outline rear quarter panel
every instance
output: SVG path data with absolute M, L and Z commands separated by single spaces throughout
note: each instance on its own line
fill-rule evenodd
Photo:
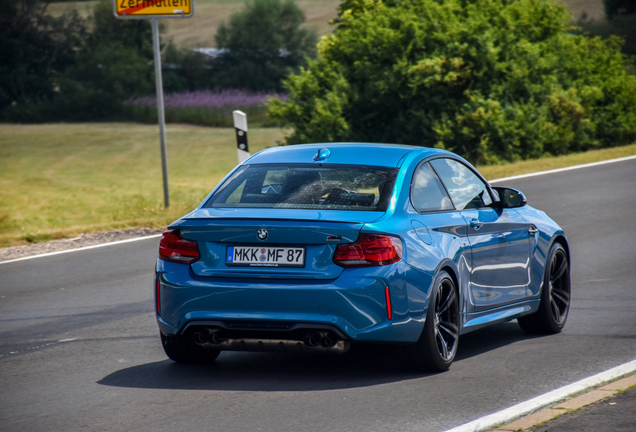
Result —
M 534 245 L 531 254 L 531 281 L 529 288 L 528 296 L 535 298 L 540 297 L 545 270 L 547 256 L 552 245 L 557 238 L 561 238 L 567 245 L 567 239 L 564 232 L 558 224 L 549 217 L 546 213 L 531 206 L 527 205 L 515 210 L 530 224 L 534 224 L 539 231 L 535 236 Z M 565 248 L 569 251 L 569 247 Z

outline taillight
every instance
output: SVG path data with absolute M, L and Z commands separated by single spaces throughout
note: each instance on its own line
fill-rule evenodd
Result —
M 160 242 L 159 251 L 159 258 L 165 261 L 190 264 L 195 262 L 200 258 L 200 254 L 197 242 L 191 240 L 183 239 L 179 230 L 177 229 L 165 231 Z
M 381 266 L 391 264 L 398 261 L 402 258 L 403 248 L 401 240 L 397 237 L 385 235 L 368 234 L 362 233 L 354 243 L 337 245 L 333 260 L 335 264 L 344 267 L 358 267 Z

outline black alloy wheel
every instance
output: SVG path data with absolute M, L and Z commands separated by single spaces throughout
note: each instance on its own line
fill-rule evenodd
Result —
M 533 314 L 518 318 L 518 322 L 521 328 L 525 331 L 532 334 L 551 334 L 560 332 L 564 326 L 568 316 L 571 298 L 571 290 L 569 264 L 569 260 L 566 252 L 561 244 L 556 243 L 551 247 L 546 264 L 544 282 L 539 310 Z
M 551 261 L 549 281 L 549 294 L 552 316 L 556 324 L 562 327 L 565 323 L 569 311 L 570 299 L 570 285 L 568 260 L 564 250 L 561 247 L 556 249 Z
M 438 287 L 435 304 L 435 340 L 440 358 L 445 362 L 452 362 L 457 351 L 459 334 L 458 333 L 459 324 L 458 307 L 458 300 L 453 281 L 448 277 L 442 280 Z
M 446 271 L 441 271 L 437 277 L 435 287 L 428 310 L 424 327 L 422 334 L 416 343 L 404 346 L 402 352 L 403 362 L 410 368 L 418 371 L 439 372 L 448 370 L 454 359 L 457 352 L 459 339 L 459 299 L 454 281 Z

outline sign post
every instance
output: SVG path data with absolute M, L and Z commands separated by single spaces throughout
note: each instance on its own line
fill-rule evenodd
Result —
M 153 41 L 154 60 L 155 66 L 156 90 L 158 115 L 160 138 L 162 169 L 164 200 L 165 209 L 169 207 L 169 194 L 168 183 L 167 160 L 167 149 L 165 133 L 165 118 L 162 76 L 161 59 L 159 35 L 158 22 L 158 18 L 152 18 L 151 21 Z
M 158 19 L 167 18 L 187 18 L 192 16 L 194 12 L 194 0 L 113 0 L 113 13 L 117 19 L 151 19 L 156 85 L 157 106 L 160 138 L 164 200 L 164 207 L 169 208 L 169 197 L 167 163 L 167 149 L 165 133 L 165 118 L 160 47 L 158 23 Z
M 236 136 L 237 144 L 237 148 L 238 162 L 241 163 L 246 160 L 250 156 L 248 143 L 247 134 L 248 129 L 247 124 L 246 114 L 239 110 L 235 110 L 233 113 L 233 117 Z

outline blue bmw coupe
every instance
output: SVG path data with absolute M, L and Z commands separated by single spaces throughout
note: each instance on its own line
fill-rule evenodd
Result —
M 310 351 L 345 352 L 354 343 L 394 343 L 408 366 L 421 371 L 442 371 L 449 368 L 457 352 L 460 335 L 493 324 L 516 319 L 523 330 L 532 333 L 555 333 L 564 328 L 570 304 L 569 246 L 563 230 L 543 212 L 529 206 L 520 190 L 492 186 L 464 159 L 448 151 L 413 146 L 339 143 L 282 146 L 260 151 L 235 168 L 195 210 L 171 224 L 161 239 L 156 270 L 156 315 L 165 352 L 170 359 L 180 362 L 207 362 L 215 360 L 221 351 Z

